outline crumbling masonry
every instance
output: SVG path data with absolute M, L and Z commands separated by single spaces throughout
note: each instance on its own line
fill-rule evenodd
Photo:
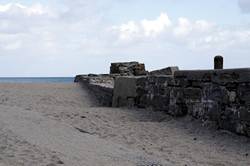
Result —
M 206 122 L 212 122 L 222 129 L 231 131 L 243 135 L 250 136 L 250 68 L 240 69 L 217 69 L 223 67 L 223 58 L 219 57 L 219 64 L 215 66 L 216 70 L 191 70 L 187 71 L 179 70 L 178 67 L 169 67 L 164 69 L 151 72 L 147 72 L 144 65 L 135 62 L 129 63 L 116 63 L 111 65 L 111 72 L 107 75 L 80 75 L 76 77 L 75 81 L 81 83 L 94 93 L 101 105 L 117 107 L 134 107 L 150 109 L 156 111 L 164 111 L 169 114 L 175 116 L 186 116 L 188 115 Z

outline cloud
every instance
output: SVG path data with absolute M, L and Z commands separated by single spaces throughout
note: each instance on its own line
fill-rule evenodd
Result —
M 198 20 L 192 21 L 187 18 L 181 17 L 177 20 L 170 20 L 166 13 L 162 13 L 159 17 L 154 20 L 147 21 L 143 20 L 135 22 L 136 21 L 130 21 L 119 26 L 115 26 L 113 29 L 117 36 L 120 41 L 135 43 L 132 41 L 141 42 L 148 41 L 149 39 L 162 45 L 162 43 L 168 43 L 171 45 L 178 45 L 183 48 L 186 47 L 186 48 L 194 51 L 201 50 L 205 51 L 210 49 L 219 50 L 225 49 L 229 49 L 235 46 L 236 47 L 239 45 L 247 45 L 250 41 L 250 30 L 248 27 L 235 29 L 230 27 L 221 27 L 214 23 L 204 20 Z
M 214 28 L 215 24 L 204 20 L 190 21 L 189 19 L 182 17 L 177 20 L 177 23 L 173 23 L 175 22 L 174 20 L 170 20 L 167 14 L 165 13 L 161 13 L 159 17 L 158 17 L 154 20 L 150 20 L 144 19 L 140 21 L 134 22 L 136 21 L 129 21 L 120 25 L 116 26 L 112 28 L 114 32 L 118 33 L 120 40 L 124 40 L 142 39 L 143 40 L 149 38 L 155 38 L 156 40 L 160 37 L 165 36 L 173 37 L 177 38 L 186 37 L 190 35 L 192 36 L 196 36 L 198 34 L 202 35 L 200 34 L 206 33 L 210 31 Z
M 171 19 L 166 12 L 161 12 L 153 19 L 144 18 L 135 21 L 132 17 L 130 21 L 119 22 L 117 19 L 115 24 L 107 17 L 110 5 L 113 0 L 73 0 L 52 0 L 47 3 L 37 3 L 28 5 L 24 3 L 9 3 L 0 5 L 0 60 L 5 62 L 4 66 L 0 66 L 0 76 L 36 76 L 46 74 L 45 76 L 61 76 L 92 72 L 102 73 L 108 70 L 109 63 L 113 61 L 125 61 L 134 60 L 146 62 L 148 69 L 163 67 L 170 65 L 182 65 L 188 68 L 195 66 L 199 67 L 203 65 L 207 66 L 207 62 L 201 63 L 209 58 L 209 57 L 220 53 L 242 55 L 248 55 L 250 39 L 250 27 L 237 27 L 221 26 L 220 23 L 215 23 L 205 20 L 195 20 L 185 17 L 180 17 L 176 19 Z M 193 63 L 192 59 L 197 59 L 197 63 Z M 9 66 L 14 66 L 9 70 L 5 71 Z
M 249 13 L 250 11 L 250 1 L 248 0 L 239 0 L 238 3 L 240 8 L 243 13 Z
M 168 15 L 164 13 L 163 13 L 155 20 L 149 20 L 145 19 L 141 21 L 141 24 L 144 31 L 144 34 L 147 36 L 155 36 L 161 33 L 167 28 L 171 26 L 171 21 L 169 19 Z
M 118 31 L 120 34 L 120 39 L 125 40 L 131 40 L 132 38 L 151 37 L 156 37 L 160 34 L 167 30 L 172 24 L 167 14 L 165 13 L 161 13 L 159 17 L 154 20 L 152 20 L 144 19 L 138 22 L 132 21 L 130 21 L 119 26 L 113 26 L 113 30 Z
M 0 39 L 0 42 L 4 45 L 13 45 L 17 46 L 16 42 L 14 43 L 10 39 L 14 38 L 19 41 L 18 45 L 23 47 L 11 47 L 18 49 L 30 49 L 40 51 L 45 54 L 47 53 L 56 52 L 50 50 L 63 50 L 67 48 L 70 49 L 80 48 L 82 43 L 87 40 L 89 41 L 93 39 L 96 34 L 98 28 L 103 28 L 99 25 L 99 20 L 97 15 L 94 15 L 92 6 L 90 6 L 75 3 L 81 1 L 74 1 L 74 3 L 70 3 L 69 1 L 64 1 L 64 7 L 50 6 L 46 6 L 38 3 L 38 4 L 25 5 L 17 3 L 11 3 L 3 5 L 0 5 L 0 34 L 8 37 Z M 7 48 L 9 49 L 10 47 L 1 46 L 2 49 Z M 86 4 L 92 4 L 91 2 Z
M 178 26 L 174 29 L 174 34 L 177 36 L 185 36 L 189 34 L 192 30 L 192 26 L 190 21 L 188 19 L 184 18 L 179 18 L 178 22 Z
M 78 68 L 91 72 L 88 63 L 81 67 L 80 62 L 85 60 L 82 58 L 89 56 L 90 58 L 96 54 L 100 54 L 103 47 L 102 43 L 106 42 L 107 40 L 101 39 L 103 32 L 105 23 L 102 22 L 101 15 L 98 11 L 102 6 L 96 6 L 98 0 L 89 1 L 85 1 L 85 4 L 81 3 L 83 1 L 73 1 L 63 0 L 59 3 L 53 0 L 45 4 L 37 3 L 29 4 L 29 5 L 22 3 L 14 3 L 0 4 L 0 59 L 5 62 L 5 70 L 3 65 L 1 68 L 0 76 L 38 76 L 39 74 L 44 76 L 64 76 L 77 74 L 77 71 L 82 72 Z M 13 61 L 16 65 L 16 67 L 12 67 L 11 70 L 7 70 L 9 66 L 12 66 Z
M 198 20 L 194 22 L 191 22 L 189 19 L 181 17 L 181 18 L 178 19 L 178 24 L 174 29 L 174 34 L 177 36 L 184 36 L 184 37 L 190 34 L 191 33 L 206 33 L 210 31 L 213 28 L 214 24 L 204 20 Z
M 48 9 L 49 8 L 43 6 L 40 4 L 35 4 L 31 6 L 25 6 L 21 4 L 17 3 L 11 3 L 4 5 L 0 5 L 0 15 L 3 16 L 5 15 L 10 16 L 16 16 L 21 15 L 32 16 L 47 15 L 52 16 L 53 14 L 53 12 Z

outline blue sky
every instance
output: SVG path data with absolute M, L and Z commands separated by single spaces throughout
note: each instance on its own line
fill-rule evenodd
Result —
M 139 61 L 144 62 L 149 70 L 177 65 L 182 69 L 208 69 L 213 67 L 213 57 L 218 54 L 222 54 L 225 58 L 225 68 L 244 67 L 250 67 L 250 0 L 244 0 L 174 0 L 58 0 L 0 0 L 0 61 L 4 62 L 0 66 L 0 76 L 72 76 L 82 73 L 108 73 L 110 62 L 119 61 Z

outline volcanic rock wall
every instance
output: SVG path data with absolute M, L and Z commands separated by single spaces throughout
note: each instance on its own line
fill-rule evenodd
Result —
M 250 136 L 250 68 L 243 69 L 211 70 L 204 70 L 182 71 L 175 67 L 171 67 L 151 72 L 146 72 L 143 64 L 132 62 L 130 63 L 116 63 L 111 65 L 111 74 L 103 75 L 81 75 L 76 77 L 75 82 L 80 82 L 83 86 L 87 87 L 99 102 L 102 106 L 125 107 L 134 107 L 150 109 L 156 111 L 164 111 L 169 114 L 175 116 L 184 116 L 188 115 L 201 120 L 204 122 L 214 122 L 219 128 L 238 133 L 243 135 Z M 139 76 L 138 76 L 133 72 L 145 73 Z
M 132 77 L 120 77 L 116 78 L 113 96 L 113 107 L 128 106 L 133 106 L 141 108 L 149 108 L 158 111 L 164 111 L 169 114 L 176 116 L 181 116 L 190 115 L 203 121 L 214 121 L 221 129 L 229 130 L 241 134 L 250 136 L 250 69 L 234 69 L 230 70 L 215 70 L 193 71 L 176 71 L 174 76 L 154 76 Z M 121 91 L 124 87 L 128 87 L 125 90 Z
M 84 87 L 88 89 L 90 93 L 97 101 L 101 106 L 106 106 L 110 107 L 112 106 L 113 90 L 114 82 L 114 78 L 110 75 L 94 75 L 90 74 L 92 75 L 79 75 L 75 77 L 75 81 L 73 82 L 77 82 L 79 83 Z
M 145 69 L 145 65 L 137 62 L 125 62 L 121 63 L 112 63 L 110 69 L 110 74 L 116 74 L 122 76 L 132 76 L 147 75 L 147 71 Z

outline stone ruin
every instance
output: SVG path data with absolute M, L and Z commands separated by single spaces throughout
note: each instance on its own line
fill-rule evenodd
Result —
M 146 75 L 147 73 L 147 71 L 145 69 L 145 65 L 143 64 L 141 64 L 137 62 L 126 62 L 124 63 L 112 63 L 110 69 L 110 74 L 113 75 L 111 74 L 116 74 L 122 76 L 135 76 Z
M 170 67 L 150 72 L 145 71 L 145 65 L 137 62 L 125 63 L 112 63 L 110 74 L 102 75 L 81 75 L 77 76 L 75 81 L 80 83 L 89 89 L 101 105 L 113 107 L 131 107 L 149 109 L 155 111 L 163 111 L 170 115 L 177 117 L 184 116 L 191 116 L 205 123 L 210 122 L 215 124 L 219 128 L 237 133 L 246 136 L 250 136 L 250 68 L 238 69 L 223 69 L 223 57 L 216 57 L 215 62 L 215 70 L 179 70 L 178 67 Z

